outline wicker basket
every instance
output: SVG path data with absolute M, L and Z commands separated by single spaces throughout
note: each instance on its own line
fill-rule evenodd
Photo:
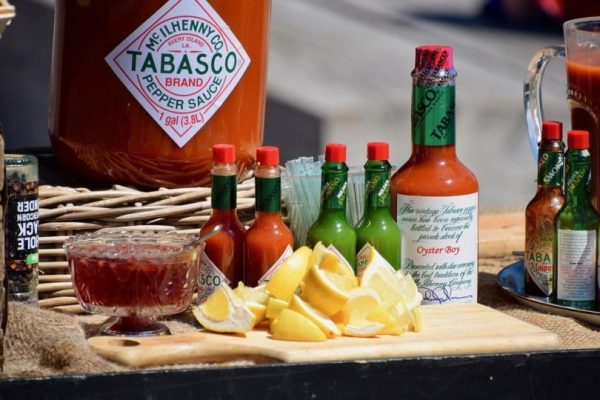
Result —
M 130 230 L 176 230 L 182 233 L 196 233 L 208 219 L 211 213 L 210 196 L 211 189 L 206 187 L 196 188 L 164 189 L 148 192 L 140 191 L 129 187 L 115 186 L 111 190 L 93 191 L 83 188 L 75 188 L 48 186 L 41 186 L 39 191 L 40 197 L 40 241 L 39 284 L 38 288 L 41 307 L 77 313 L 82 311 L 74 295 L 63 247 L 64 240 L 74 234 L 90 232 L 107 228 L 116 228 Z M 239 217 L 243 224 L 248 225 L 253 221 L 255 199 L 254 180 L 250 179 L 238 185 L 237 202 Z

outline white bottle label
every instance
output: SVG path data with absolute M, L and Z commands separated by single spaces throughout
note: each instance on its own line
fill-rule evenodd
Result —
M 104 58 L 113 71 L 141 105 L 179 147 L 183 147 L 209 120 L 222 105 L 241 79 L 250 62 L 249 56 L 227 25 L 206 0 L 170 0 Z
M 294 253 L 292 248 L 289 244 L 280 256 L 263 276 L 259 279 L 258 284 L 266 284 L 271 278 L 276 271 L 286 259 L 290 257 Z
M 401 231 L 401 270 L 412 275 L 426 304 L 459 303 L 477 303 L 478 243 L 478 193 L 466 195 L 441 197 L 397 195 L 397 221 Z
M 596 269 L 596 230 L 590 230 L 581 231 L 571 230 L 564 230 L 558 229 L 557 246 L 558 251 L 557 258 L 557 297 L 560 300 L 577 301 L 594 301 L 595 297 Z
M 203 251 L 200 261 L 200 272 L 198 282 L 198 299 L 201 304 L 222 284 L 229 285 L 231 282 Z

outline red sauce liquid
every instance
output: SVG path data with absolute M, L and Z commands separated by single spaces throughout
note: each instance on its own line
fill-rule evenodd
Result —
M 592 160 L 592 202 L 596 209 L 600 210 L 600 183 L 599 179 L 600 169 L 599 159 L 600 155 L 600 144 L 598 120 L 600 117 L 600 54 L 596 53 L 585 53 L 579 54 L 575 60 L 571 59 L 567 60 L 568 90 L 572 129 L 589 131 L 590 135 L 590 149 Z
M 478 191 L 478 183 L 473 173 L 467 169 L 457 157 L 455 151 L 455 145 L 441 146 L 426 146 L 413 144 L 413 151 L 409 160 L 393 175 L 391 183 L 392 209 L 392 215 L 396 220 L 397 214 L 397 194 L 403 194 L 417 196 L 450 196 L 471 194 Z
M 205 253 L 210 259 L 231 282 L 231 285 L 236 286 L 238 282 L 243 280 L 244 272 L 244 240 L 246 232 L 238 218 L 235 209 L 213 209 L 210 219 L 202 228 L 200 234 L 203 234 L 211 230 L 215 225 L 222 225 L 222 230 L 206 241 Z
M 174 256 L 165 261 L 165 256 L 158 256 L 154 259 L 137 260 L 133 258 L 108 258 L 82 255 L 97 252 L 113 253 L 125 250 L 131 246 L 123 243 L 114 245 L 94 244 L 85 245 L 84 251 L 79 250 L 77 255 L 69 255 L 69 266 L 76 294 L 80 301 L 92 311 L 102 312 L 112 315 L 165 315 L 181 312 L 189 305 L 194 291 L 198 273 L 197 261 L 193 261 L 188 253 Z M 137 244 L 136 253 L 142 254 L 149 251 L 156 253 L 162 249 L 166 252 L 173 249 L 168 246 L 149 244 Z
M 245 284 L 252 286 L 256 286 L 259 280 L 279 258 L 285 250 L 288 245 L 293 249 L 294 239 L 290 230 L 281 219 L 280 212 L 258 212 L 256 220 L 246 234 L 246 275 Z

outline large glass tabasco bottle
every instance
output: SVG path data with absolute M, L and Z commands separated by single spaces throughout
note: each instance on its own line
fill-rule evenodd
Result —
M 212 212 L 210 218 L 202 228 L 200 234 L 207 232 L 217 225 L 222 225 L 221 230 L 207 241 L 204 253 L 201 262 L 201 267 L 198 285 L 199 301 L 203 302 L 220 284 L 236 284 L 243 279 L 244 273 L 243 257 L 245 230 L 238 218 L 236 210 L 237 192 L 237 168 L 235 162 L 235 149 L 233 145 L 225 144 L 218 144 L 213 146 L 213 165 L 211 171 L 212 178 L 211 199 Z
M 589 131 L 573 130 L 568 132 L 568 149 L 566 153 L 566 172 L 565 187 L 566 197 L 565 202 L 556 217 L 553 266 L 554 277 L 552 298 L 555 303 L 566 306 L 589 310 L 595 309 L 598 248 L 598 234 L 600 217 L 592 205 L 590 196 L 591 166 L 591 156 L 589 150 Z
M 320 240 L 326 247 L 331 245 L 342 254 L 351 267 L 355 268 L 356 235 L 355 231 L 348 221 L 346 215 L 346 203 L 348 192 L 347 182 L 348 178 L 348 168 L 346 164 L 346 146 L 342 144 L 328 144 L 326 147 L 325 162 L 322 167 L 321 190 L 321 209 L 317 220 L 309 229 L 307 235 L 307 244 L 313 248 Z
M 258 164 L 255 170 L 256 192 L 256 219 L 245 235 L 245 284 L 252 286 L 268 281 L 271 275 L 282 260 L 293 253 L 294 238 L 290 229 L 286 226 L 281 217 L 281 176 L 279 166 L 279 148 L 270 146 L 265 146 L 257 148 L 256 157 Z
M 525 262 L 525 292 L 530 295 L 546 297 L 550 296 L 552 292 L 552 270 L 554 227 L 555 218 L 564 202 L 562 186 L 564 177 L 564 148 L 562 140 L 562 123 L 553 121 L 545 121 L 542 127 L 542 139 L 539 145 L 538 160 L 537 192 L 526 208 Z
M 449 302 L 477 302 L 478 210 L 478 184 L 475 176 L 458 159 L 455 152 L 455 84 L 456 72 L 453 66 L 453 50 L 448 46 L 420 46 L 416 50 L 415 68 L 412 72 L 413 82 L 412 107 L 412 156 L 392 177 L 392 213 L 396 218 L 401 231 L 401 268 L 413 276 L 424 298 L 424 304 L 437 304 Z
M 368 160 L 365 165 L 365 213 L 356 228 L 357 238 L 357 251 L 361 250 L 367 243 L 375 247 L 378 252 L 396 269 L 400 269 L 400 230 L 391 215 L 390 186 L 390 176 L 391 166 L 389 162 L 389 143 L 377 142 L 370 142 L 367 147 Z

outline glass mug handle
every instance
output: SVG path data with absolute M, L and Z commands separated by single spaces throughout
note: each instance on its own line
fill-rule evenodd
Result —
M 564 46 L 550 46 L 537 51 L 529 62 L 523 90 L 525 115 L 530 146 L 536 162 L 538 154 L 538 144 L 541 139 L 541 128 L 543 120 L 543 113 L 541 87 L 543 79 L 544 70 L 550 61 L 555 58 L 565 58 L 565 50 Z

